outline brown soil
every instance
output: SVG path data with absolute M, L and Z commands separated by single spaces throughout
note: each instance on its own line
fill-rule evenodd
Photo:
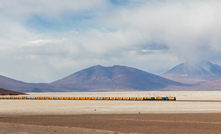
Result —
M 19 92 L 8 90 L 0 88 L 0 95 L 27 95 L 27 94 Z
M 198 114 L 117 114 L 85 115 L 59 115 L 57 116 L 53 115 L 51 116 L 47 115 L 43 116 L 0 116 L 0 133 L 17 134 L 36 134 L 40 133 L 45 134 L 52 134 L 63 133 L 67 134 L 76 133 L 107 133 L 107 134 L 111 133 L 115 134 L 122 133 L 156 133 L 171 134 L 175 133 L 182 134 L 190 133 L 199 134 L 220 134 L 221 130 L 221 113 L 210 113 L 202 114 L 196 113 Z

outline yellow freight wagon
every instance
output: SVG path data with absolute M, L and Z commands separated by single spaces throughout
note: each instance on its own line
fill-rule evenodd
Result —
M 74 100 L 76 98 L 74 97 L 68 97 L 69 100 Z
M 69 97 L 63 97 L 64 100 L 68 100 Z
M 115 100 L 115 97 L 110 97 L 110 100 Z
M 47 97 L 46 99 L 50 100 L 54 98 L 52 97 Z
M 109 100 L 111 98 L 109 97 L 103 97 L 103 100 Z
M 87 97 L 84 99 L 89 100 L 93 99 L 91 98 L 93 97 Z
M 122 97 L 115 97 L 115 100 L 122 100 L 124 98 Z
M 127 97 L 123 97 L 123 100 L 129 100 L 131 98 Z
M 134 97 L 130 97 L 130 100 L 136 100 L 138 98 Z
M 79 100 L 79 97 L 75 97 L 75 100 Z
M 97 97 L 91 97 L 92 100 L 97 100 Z
M 137 97 L 137 100 L 143 100 L 143 97 Z
M 63 100 L 63 97 L 60 97 L 57 99 L 62 100 Z

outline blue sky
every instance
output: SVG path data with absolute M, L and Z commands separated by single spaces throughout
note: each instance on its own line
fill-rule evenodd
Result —
M 221 2 L 217 0 L 178 0 L 180 1 L 172 0 L 82 0 L 66 0 L 62 1 L 58 0 L 12 0 L 8 1 L 0 0 L 0 60 L 1 64 L 0 69 L 0 75 L 2 75 L 27 82 L 52 82 L 82 69 L 99 64 L 104 66 L 121 65 L 134 67 L 155 74 L 162 74 L 176 65 L 192 59 L 205 59 L 221 65 L 221 61 L 219 57 L 221 56 L 221 40 L 220 36 L 221 22 Z

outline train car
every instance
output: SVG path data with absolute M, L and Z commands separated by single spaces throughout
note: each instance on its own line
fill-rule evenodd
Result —
M 143 97 L 143 100 L 155 100 L 155 97 Z
M 103 97 L 97 97 L 97 100 L 103 100 Z
M 166 97 L 155 97 L 155 100 L 166 100 Z
M 98 97 L 91 97 L 91 100 L 97 100 Z
M 109 97 L 103 97 L 103 100 L 109 100 L 111 98 Z
M 93 98 L 91 97 L 86 97 L 85 100 L 91 100 Z
M 123 100 L 123 97 L 115 97 L 115 100 Z
M 137 98 L 135 97 L 130 97 L 129 100 L 137 100 Z
M 137 100 L 143 100 L 143 97 L 137 97 Z
M 87 98 L 85 97 L 79 97 L 79 100 L 85 100 Z
M 44 97 L 40 97 L 41 100 L 46 98 Z
M 68 100 L 68 97 L 63 97 L 63 100 Z
M 110 97 L 110 100 L 115 100 L 115 97 Z
M 79 100 L 80 97 L 74 97 L 74 100 Z
M 52 100 L 55 98 L 53 97 L 47 97 L 44 99 Z
M 35 99 L 35 97 L 28 97 L 25 99 Z
M 123 100 L 130 100 L 130 97 L 123 97 Z
M 168 100 L 171 101 L 176 101 L 176 97 L 168 97 Z
M 54 97 L 54 100 L 58 100 L 60 98 L 58 97 Z

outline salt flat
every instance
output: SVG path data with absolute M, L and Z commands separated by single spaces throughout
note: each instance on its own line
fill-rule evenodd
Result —
M 8 100 L 6 99 L 0 100 L 0 107 L 1 105 L 0 114 L 1 116 L 8 115 L 63 115 L 86 114 L 126 114 L 149 113 L 221 113 L 221 91 L 162 91 L 164 92 L 156 91 L 148 91 L 146 92 L 71 92 L 33 93 L 29 93 L 29 97 L 38 96 L 51 96 L 55 97 L 62 96 L 71 96 L 106 97 L 106 96 L 113 97 L 137 97 L 154 96 L 152 97 L 161 96 L 173 96 L 177 97 L 177 101 L 134 101 L 112 100 Z
M 145 97 L 170 96 L 174 96 L 179 100 L 221 100 L 221 91 L 142 91 L 138 92 L 55 92 L 37 93 L 28 93 L 29 95 L 27 96 L 54 96 L 52 97 L 64 96 L 64 97 L 68 96 L 73 97 L 71 96 L 81 97 L 79 96 L 86 97 Z

